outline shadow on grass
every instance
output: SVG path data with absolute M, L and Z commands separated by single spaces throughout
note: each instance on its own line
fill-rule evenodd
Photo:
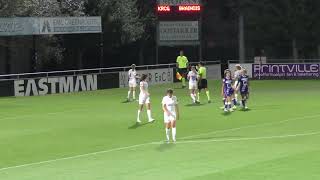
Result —
M 182 89 L 187 89 L 183 87 L 174 87 L 173 89 L 181 90 Z
M 251 109 L 246 109 L 240 108 L 242 109 L 237 110 L 243 112 L 248 112 L 253 110 Z
M 184 106 L 188 107 L 192 107 L 203 106 L 206 104 L 187 104 Z
M 168 143 L 164 142 L 157 147 L 156 148 L 157 151 L 163 152 L 171 149 L 175 147 L 177 145 L 173 143 Z
M 120 103 L 131 103 L 132 101 L 125 100 Z
M 233 113 L 235 112 L 231 112 L 227 111 L 229 112 L 222 112 L 221 114 L 224 116 L 229 116 Z
M 135 129 L 145 126 L 149 124 L 153 124 L 151 123 L 148 122 L 144 123 L 136 123 L 131 126 L 128 127 L 128 129 Z

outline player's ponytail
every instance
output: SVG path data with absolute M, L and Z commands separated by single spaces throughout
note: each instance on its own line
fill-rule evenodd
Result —
M 146 74 L 142 74 L 140 81 L 142 81 L 146 80 L 147 76 Z

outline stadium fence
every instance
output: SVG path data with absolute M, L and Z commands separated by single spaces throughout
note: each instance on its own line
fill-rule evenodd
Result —
M 51 94 L 66 93 L 85 91 L 89 91 L 112 88 L 122 88 L 128 86 L 128 75 L 127 71 L 132 67 L 129 66 L 125 67 L 120 67 L 102 68 L 92 69 L 72 70 L 60 71 L 44 72 L 30 73 L 12 74 L 0 75 L 0 97 L 11 96 L 34 96 Z M 176 64 L 172 63 L 173 64 L 162 64 L 138 66 L 136 67 L 138 74 L 148 74 L 150 85 L 159 84 L 171 83 L 175 82 Z M 221 79 L 221 61 L 206 61 L 206 66 L 208 69 L 208 78 L 213 79 Z M 190 65 L 194 65 L 198 62 L 191 62 Z

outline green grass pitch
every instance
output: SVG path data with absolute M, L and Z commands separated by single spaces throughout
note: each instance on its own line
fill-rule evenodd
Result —
M 251 99 L 248 105 L 251 110 L 246 112 L 238 110 L 230 114 L 225 114 L 219 108 L 222 104 L 220 95 L 220 81 L 209 81 L 212 97 L 214 101 L 211 105 L 204 102 L 206 94 L 202 94 L 203 106 L 188 106 L 190 99 L 186 89 L 174 89 L 180 103 L 181 117 L 177 124 L 177 144 L 165 144 L 159 143 L 165 139 L 165 132 L 163 122 L 163 115 L 160 103 L 166 89 L 170 87 L 179 87 L 180 84 L 163 85 L 150 87 L 153 115 L 156 120 L 153 124 L 144 123 L 140 126 L 135 126 L 137 103 L 122 103 L 127 93 L 127 89 L 116 89 L 92 92 L 38 97 L 0 98 L 0 180 L 129 180 L 133 179 L 146 180 L 154 179 L 165 180 L 169 179 L 178 180 L 283 180 L 320 179 L 320 83 L 314 79 L 304 81 L 251 81 Z M 141 120 L 147 122 L 145 110 Z

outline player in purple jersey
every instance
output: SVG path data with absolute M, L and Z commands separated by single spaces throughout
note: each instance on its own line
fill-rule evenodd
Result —
M 249 100 L 249 77 L 247 75 L 247 70 L 243 69 L 241 72 L 241 74 L 238 80 L 237 86 L 242 98 L 242 105 L 244 109 L 248 109 L 247 104 L 246 105 L 248 98 Z
M 232 109 L 232 99 L 234 99 L 234 92 L 233 81 L 231 76 L 231 72 L 229 71 L 225 71 L 225 76 L 223 80 L 221 95 L 225 97 L 226 97 L 226 99 L 224 111 L 227 112 L 233 112 L 236 104 L 234 103 L 233 102 L 234 106 Z
M 221 94 L 222 98 L 223 106 L 219 108 L 223 110 L 225 108 L 226 102 L 226 97 L 224 92 Z M 225 75 L 227 73 L 225 72 L 230 72 L 230 73 L 232 72 L 228 69 L 225 69 L 224 72 Z M 223 91 L 225 90 L 223 89 L 222 89 Z

